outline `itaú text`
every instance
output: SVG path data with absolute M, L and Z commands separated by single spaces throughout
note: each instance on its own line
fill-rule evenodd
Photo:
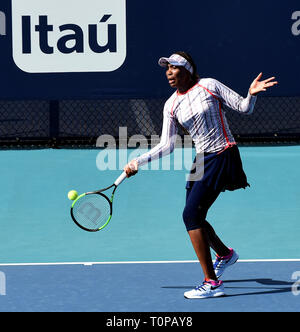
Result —
M 39 23 L 32 27 L 31 20 L 31 16 L 22 16 L 22 54 L 30 54 L 32 51 L 32 37 L 33 33 L 38 33 L 39 46 L 41 51 L 46 54 L 52 54 L 55 52 L 55 48 L 60 52 L 64 54 L 77 53 L 84 53 L 85 42 L 85 38 L 87 38 L 89 47 L 94 53 L 103 53 L 108 51 L 113 53 L 117 52 L 117 24 L 107 24 L 107 21 L 110 19 L 111 15 L 103 15 L 98 24 L 88 24 L 87 29 L 76 24 L 64 24 L 56 27 L 48 22 L 48 16 L 42 14 L 39 18 Z M 103 36 L 106 32 L 106 42 L 103 46 L 99 44 L 98 39 L 104 40 Z M 54 39 L 57 39 L 56 44 L 51 43 L 49 42 Z M 83 32 L 87 30 L 87 36 L 85 32 Z

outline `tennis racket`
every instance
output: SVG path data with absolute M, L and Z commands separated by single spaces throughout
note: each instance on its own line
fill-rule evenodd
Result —
M 116 180 L 112 185 L 106 188 L 97 191 L 84 193 L 80 195 L 76 198 L 72 204 L 71 209 L 71 216 L 76 225 L 85 231 L 94 232 L 98 231 L 102 229 L 107 226 L 111 219 L 112 215 L 112 206 L 115 192 L 118 186 L 123 182 L 126 177 L 126 173 L 124 171 Z M 110 197 L 109 197 L 103 192 L 110 190 L 108 189 L 114 188 Z

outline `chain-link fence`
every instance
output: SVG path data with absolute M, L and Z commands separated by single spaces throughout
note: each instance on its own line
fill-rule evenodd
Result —
M 43 146 L 60 147 L 64 146 L 75 147 L 85 146 L 90 147 L 95 147 L 97 138 L 101 135 L 111 135 L 118 141 L 120 137 L 120 127 L 126 127 L 128 139 L 134 135 L 144 135 L 150 143 L 152 135 L 158 137 L 161 133 L 163 110 L 165 99 L 128 99 L 117 100 L 73 100 L 51 101 L 0 101 L 0 146 L 5 147 L 28 146 Z M 232 132 L 239 143 L 257 143 L 262 144 L 276 142 L 293 142 L 300 143 L 300 97 L 259 97 L 253 114 L 249 116 L 242 115 L 226 108 L 226 115 Z M 180 130 L 178 134 L 184 134 Z

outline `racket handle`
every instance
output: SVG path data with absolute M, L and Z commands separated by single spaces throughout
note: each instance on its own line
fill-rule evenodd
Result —
M 117 186 L 121 184 L 125 179 L 127 177 L 125 172 L 123 172 L 117 179 L 114 183 L 115 186 Z

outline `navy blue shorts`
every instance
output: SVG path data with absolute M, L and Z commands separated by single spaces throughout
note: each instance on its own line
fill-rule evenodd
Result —
M 229 190 L 231 191 L 249 186 L 246 175 L 243 170 L 242 163 L 238 147 L 235 145 L 219 153 L 205 153 L 204 156 L 196 155 L 194 162 L 193 167 L 190 173 L 190 178 L 187 182 L 186 187 L 186 204 L 183 213 L 183 219 L 188 231 L 202 227 L 209 209 L 222 191 Z

